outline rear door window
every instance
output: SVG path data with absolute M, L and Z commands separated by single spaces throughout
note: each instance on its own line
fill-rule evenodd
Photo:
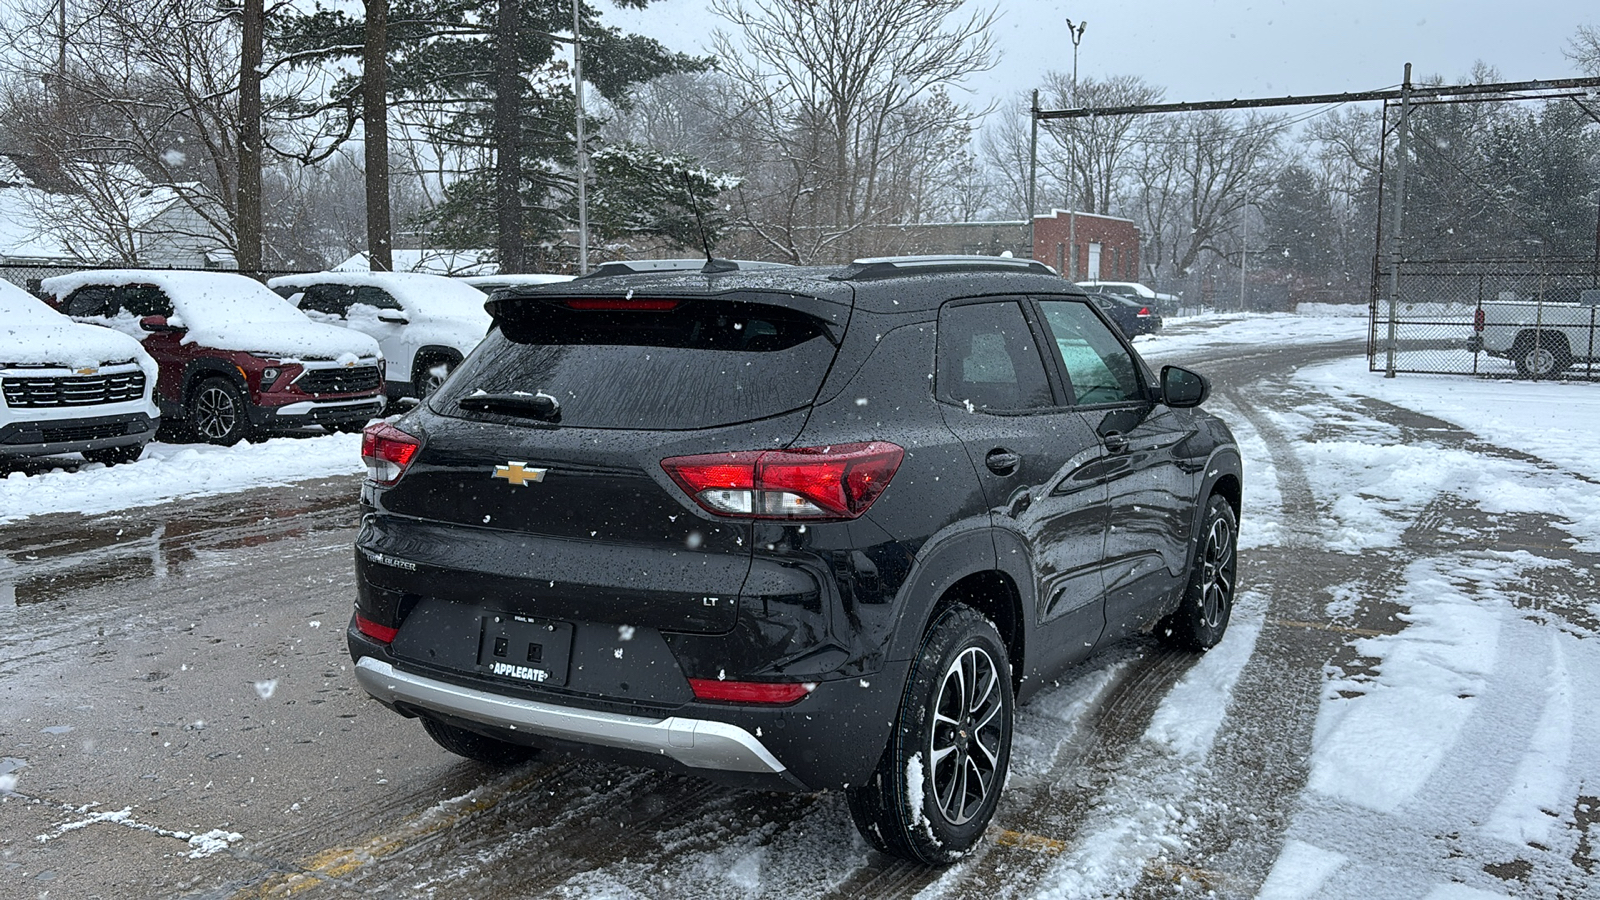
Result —
M 832 362 L 836 349 L 822 320 L 794 310 L 764 304 L 700 300 L 684 300 L 667 309 L 569 309 L 559 301 L 528 301 L 506 309 L 489 335 L 429 403 L 434 410 L 446 415 L 506 421 L 518 418 L 511 413 L 461 408 L 460 399 L 475 394 L 549 394 L 560 402 L 559 425 L 593 428 L 684 430 L 748 422 L 799 409 L 812 402 Z
M 991 412 L 1042 409 L 1055 405 L 1043 362 L 1031 331 L 1017 301 L 992 301 L 946 306 L 940 312 L 938 328 L 938 367 L 936 375 L 936 396 L 942 401 Z

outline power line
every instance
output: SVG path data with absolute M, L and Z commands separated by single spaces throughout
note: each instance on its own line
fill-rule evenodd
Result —
M 1401 89 L 1391 88 L 1372 91 L 1315 95 L 1135 105 L 1116 107 L 1087 107 L 1051 110 L 1038 110 L 1034 115 L 1041 120 L 1084 118 L 1098 116 L 1114 116 L 1294 106 L 1336 105 L 1348 103 L 1399 100 L 1402 95 Z M 1600 77 L 1577 78 L 1466 85 L 1412 87 L 1411 98 L 1465 97 L 1484 94 L 1545 93 L 1560 90 L 1600 88 Z

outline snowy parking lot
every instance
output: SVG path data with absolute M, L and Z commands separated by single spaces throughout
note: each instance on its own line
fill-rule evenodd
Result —
M 985 843 L 943 873 L 875 855 L 854 834 L 841 797 L 742 794 L 682 778 L 549 757 L 501 774 L 446 756 L 398 716 L 371 714 L 343 664 L 359 436 L 283 438 L 225 448 L 155 444 L 134 465 L 35 468 L 0 478 L 0 790 L 0 896 L 802 897 L 1046 898 L 1180 895 L 1279 898 L 1600 897 L 1600 729 L 1584 701 L 1600 694 L 1600 555 L 1600 385 L 1368 373 L 1365 317 L 1230 314 L 1179 320 L 1136 345 L 1152 364 L 1185 363 L 1214 377 L 1211 407 L 1234 427 L 1246 460 L 1240 601 L 1228 637 L 1202 658 L 1135 641 L 1101 654 L 1020 710 L 1008 794 Z

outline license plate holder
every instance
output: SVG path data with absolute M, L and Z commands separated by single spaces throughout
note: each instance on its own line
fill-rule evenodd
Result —
M 567 679 L 573 632 L 572 623 L 505 614 L 491 614 L 482 616 L 478 663 L 480 672 L 503 680 L 530 685 L 565 686 Z

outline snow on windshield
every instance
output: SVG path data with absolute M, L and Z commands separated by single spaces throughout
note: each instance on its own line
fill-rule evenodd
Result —
M 0 365 L 52 365 L 73 368 L 94 367 L 137 360 L 150 378 L 155 377 L 155 366 L 136 341 L 115 331 L 77 323 L 58 313 L 43 302 L 7 282 L 0 281 Z
M 62 299 L 83 285 L 156 285 L 167 294 L 182 325 L 188 329 L 181 342 L 232 350 L 245 350 L 279 357 L 313 359 L 336 359 L 349 355 L 376 357 L 380 352 L 376 341 L 365 335 L 311 321 L 294 306 L 251 278 L 233 273 L 148 270 L 113 270 L 84 272 L 44 279 L 41 287 Z

